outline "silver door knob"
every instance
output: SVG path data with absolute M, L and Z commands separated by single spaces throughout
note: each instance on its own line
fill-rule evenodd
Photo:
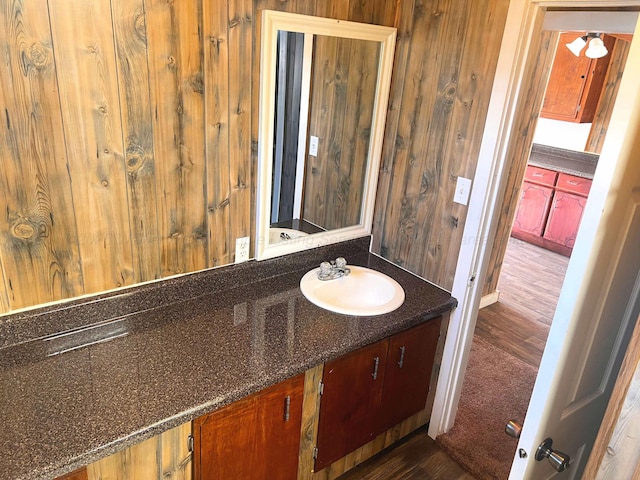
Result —
M 506 425 L 505 428 L 505 433 L 510 436 L 517 439 L 519 438 L 522 430 L 522 425 L 514 420 L 510 420 Z
M 570 459 L 569 455 L 551 448 L 553 442 L 551 438 L 546 438 L 539 446 L 536 452 L 535 459 L 541 462 L 544 458 L 548 458 L 551 465 L 556 471 L 561 472 L 570 467 Z

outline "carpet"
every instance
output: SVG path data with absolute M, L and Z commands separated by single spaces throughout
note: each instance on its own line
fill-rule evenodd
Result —
M 534 367 L 478 338 L 474 338 L 454 427 L 448 432 L 438 437 L 436 441 L 454 460 L 479 480 L 507 480 L 518 441 L 504 433 L 505 424 L 512 419 L 522 424 L 524 419 L 537 373 Z

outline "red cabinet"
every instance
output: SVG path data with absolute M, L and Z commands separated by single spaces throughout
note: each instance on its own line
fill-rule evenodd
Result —
M 390 338 L 362 348 L 346 356 L 325 364 L 323 379 L 322 398 L 320 404 L 315 471 L 319 471 L 344 456 L 372 440 L 379 434 L 425 408 L 440 329 L 441 318 L 439 317 Z
M 591 185 L 591 180 L 580 177 L 528 165 L 521 195 L 511 234 L 514 237 L 540 246 L 567 256 L 571 254 Z
M 560 191 L 556 191 L 554 196 L 553 203 L 544 232 L 543 237 L 548 240 L 569 248 L 573 248 L 578 229 L 586 202 L 586 197 L 581 196 L 574 194 Z
M 516 213 L 513 228 L 514 232 L 526 233 L 537 236 L 543 235 L 554 191 L 553 187 L 547 187 L 538 185 L 528 182 L 524 182 L 522 188 L 520 200 L 520 206 Z

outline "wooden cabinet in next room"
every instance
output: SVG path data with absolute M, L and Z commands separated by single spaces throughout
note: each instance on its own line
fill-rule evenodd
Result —
M 384 340 L 362 348 L 350 354 L 325 364 L 319 415 L 316 458 L 314 471 L 318 471 L 370 441 L 389 428 L 425 408 L 440 329 L 441 318 L 437 318 Z
M 288 480 L 296 478 L 297 474 L 304 382 L 304 375 L 299 375 L 197 419 L 193 423 L 194 449 L 194 480 L 262 480 L 267 478 L 277 480 Z

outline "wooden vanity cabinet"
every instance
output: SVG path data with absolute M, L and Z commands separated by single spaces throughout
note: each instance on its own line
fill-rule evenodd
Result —
M 381 400 L 387 349 L 386 340 L 365 347 L 333 361 L 325 363 L 323 378 L 322 395 L 320 403 L 315 471 L 319 471 L 341 457 L 363 445 L 373 439 L 376 429 L 376 416 Z
M 80 468 L 80 469 L 57 478 L 56 480 L 88 480 L 88 477 L 87 468 L 85 467 Z
M 440 330 L 441 318 L 438 318 L 407 331 L 396 335 L 389 340 L 389 344 L 382 399 L 382 407 L 379 414 L 377 432 L 380 433 L 390 428 L 423 409 L 427 398 Z
M 194 480 L 201 480 L 261 480 L 267 478 L 277 480 L 289 480 L 297 477 L 304 380 L 304 375 L 299 375 L 197 419 L 193 423 L 194 449 Z
M 367 443 L 389 428 L 425 408 L 440 329 L 440 317 L 363 348 L 324 365 L 318 425 L 317 448 L 314 470 L 319 471 L 345 455 Z

